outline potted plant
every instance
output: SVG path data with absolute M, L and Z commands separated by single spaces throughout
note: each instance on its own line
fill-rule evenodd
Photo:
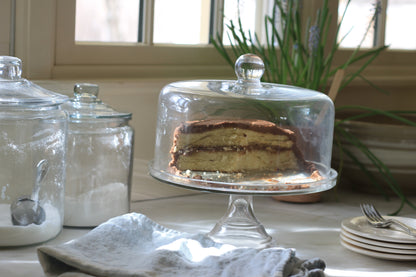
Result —
M 233 67 L 236 59 L 243 54 L 252 53 L 257 55 L 263 59 L 265 66 L 265 74 L 262 81 L 298 86 L 324 92 L 334 100 L 337 93 L 357 78 L 362 78 L 371 85 L 374 85 L 362 76 L 362 72 L 367 68 L 387 46 L 383 46 L 362 52 L 361 48 L 363 40 L 351 54 L 342 64 L 334 66 L 333 61 L 341 42 L 345 37 L 337 41 L 338 34 L 350 2 L 348 2 L 337 26 L 335 37 L 333 41 L 329 41 L 330 23 L 332 19 L 328 6 L 328 0 L 325 0 L 313 19 L 309 19 L 303 24 L 300 14 L 301 10 L 299 1 L 288 1 L 276 0 L 271 15 L 264 18 L 266 42 L 262 44 L 257 34 L 246 33 L 239 18 L 235 24 L 232 20 L 228 26 L 230 46 L 225 46 L 220 35 L 212 39 L 212 43 L 225 60 Z M 404 124 L 416 127 L 416 122 L 403 117 L 403 111 L 384 111 L 356 105 L 358 106 L 345 106 L 336 108 L 336 115 L 343 114 L 347 110 L 354 110 L 354 114 L 345 116 L 339 120 L 336 120 L 334 134 L 334 144 L 339 162 L 338 168 L 339 176 L 342 176 L 344 161 L 353 161 L 363 174 L 375 187 L 382 188 L 381 182 L 387 184 L 388 188 L 401 199 L 401 205 L 393 214 L 399 213 L 405 203 L 416 209 L 415 205 L 408 200 L 388 168 L 350 129 L 346 127 L 346 123 L 361 118 L 369 118 L 376 115 L 395 120 Z M 361 158 L 360 154 L 368 159 L 376 169 L 377 173 L 371 172 Z M 380 11 L 380 5 L 376 5 L 374 9 L 373 22 Z M 358 69 L 350 73 L 346 74 L 351 65 L 358 65 Z M 382 180 L 377 179 L 376 175 L 382 176 Z M 386 199 L 389 194 L 384 192 Z M 366 31 L 370 28 L 371 22 Z M 414 113 L 410 111 L 406 114 Z

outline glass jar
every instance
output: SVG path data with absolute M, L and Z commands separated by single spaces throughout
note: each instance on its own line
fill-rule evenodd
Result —
M 67 100 L 66 96 L 60 95 L 44 89 L 21 77 L 21 60 L 15 57 L 4 56 L 0 58 L 0 246 L 13 246 L 33 244 L 45 241 L 54 237 L 62 230 L 64 205 L 63 207 L 65 174 L 65 143 L 67 127 L 66 115 L 61 109 L 61 104 Z M 45 217 L 35 223 L 28 223 L 24 227 L 12 222 L 12 205 L 31 198 L 37 200 L 38 205 L 44 213 Z M 37 170 L 36 165 L 42 161 L 47 166 L 44 171 L 45 175 L 35 184 Z
M 90 227 L 98 225 L 113 217 L 129 212 L 133 151 L 133 140 L 134 130 L 127 124 L 131 118 L 131 113 L 125 113 L 117 112 L 97 98 L 99 89 L 96 84 L 75 84 L 74 91 L 74 97 L 63 105 L 69 116 L 67 146 L 67 157 L 65 197 L 65 207 L 64 226 Z

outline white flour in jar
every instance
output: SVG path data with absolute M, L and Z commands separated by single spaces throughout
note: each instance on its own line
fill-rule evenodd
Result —
M 42 205 L 45 211 L 46 219 L 41 225 L 32 224 L 25 226 L 16 226 L 12 224 L 10 209 L 10 204 L 0 204 L 0 246 L 18 246 L 34 244 L 46 241 L 53 238 L 58 235 L 62 228 L 62 224 L 61 217 L 58 210 L 56 208 L 49 204 Z
M 120 183 L 111 183 L 74 196 L 65 195 L 65 201 L 64 226 L 84 227 L 91 227 L 96 226 L 104 222 L 113 217 L 129 212 L 129 207 L 128 190 L 127 185 Z

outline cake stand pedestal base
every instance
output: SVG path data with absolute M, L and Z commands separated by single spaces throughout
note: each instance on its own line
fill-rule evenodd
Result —
M 249 195 L 230 195 L 228 207 L 226 213 L 208 234 L 214 241 L 233 245 L 239 247 L 266 248 L 276 246 L 276 244 L 272 237 L 268 234 L 262 224 L 255 217 L 253 209 L 253 196 Z

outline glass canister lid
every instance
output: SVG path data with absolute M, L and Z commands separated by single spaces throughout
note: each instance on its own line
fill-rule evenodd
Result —
M 131 119 L 132 115 L 131 113 L 118 112 L 108 105 L 105 104 L 98 98 L 99 86 L 95 84 L 85 83 L 77 83 L 74 87 L 74 97 L 64 104 L 64 108 L 68 113 L 69 119 L 112 119 L 110 118 L 118 119 Z
M 21 77 L 22 69 L 22 63 L 20 59 L 16 57 L 6 56 L 0 56 L 0 107 L 11 106 L 20 106 L 24 107 L 57 105 L 62 103 L 68 99 L 68 97 L 49 91 Z

